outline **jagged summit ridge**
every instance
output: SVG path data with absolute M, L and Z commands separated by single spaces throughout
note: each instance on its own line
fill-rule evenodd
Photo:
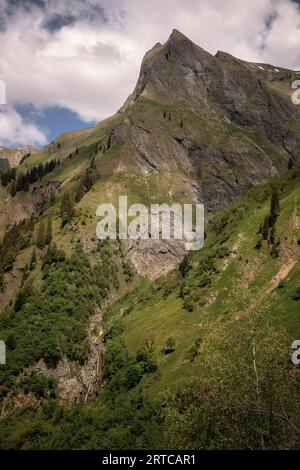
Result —
M 282 145 L 283 139 L 290 139 L 289 121 L 292 116 L 300 113 L 291 102 L 287 81 L 292 79 L 294 72 L 280 70 L 275 67 L 264 68 L 263 66 L 241 60 L 221 50 L 214 56 L 195 44 L 175 28 L 164 45 L 157 45 L 146 54 L 143 60 L 138 81 L 134 91 L 126 103 L 125 109 L 141 97 L 176 105 L 188 106 L 196 112 L 205 108 L 227 120 L 250 129 L 258 128 L 269 137 L 271 141 L 277 145 Z M 295 144 L 290 142 L 287 147 L 292 157 L 299 153 L 299 141 Z

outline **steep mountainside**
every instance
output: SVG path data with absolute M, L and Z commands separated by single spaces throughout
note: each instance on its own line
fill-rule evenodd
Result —
M 295 397 L 299 391 L 299 370 L 290 365 L 290 345 L 299 335 L 299 217 L 300 109 L 291 102 L 291 85 L 299 73 L 263 64 L 248 63 L 223 52 L 211 56 L 175 29 L 164 45 L 158 44 L 145 55 L 136 88 L 117 114 L 90 128 L 62 134 L 51 144 L 22 160 L 16 168 L 3 167 L 0 190 L 0 336 L 7 344 L 7 363 L 0 371 L 0 443 L 5 448 L 177 448 L 295 448 L 299 446 L 299 406 Z M 150 240 L 100 242 L 96 237 L 96 210 L 99 204 L 113 202 L 117 207 L 119 195 L 128 195 L 129 204 L 204 202 L 207 226 L 205 248 L 187 255 L 182 242 Z
M 261 183 L 271 176 L 285 171 L 289 164 L 299 160 L 300 118 L 299 108 L 291 102 L 291 84 L 298 73 L 266 65 L 250 64 L 222 52 L 213 56 L 194 44 L 175 29 L 165 45 L 157 44 L 144 58 L 138 83 L 133 93 L 116 115 L 93 128 L 60 135 L 56 141 L 21 164 L 21 170 L 26 171 L 36 163 L 54 158 L 60 159 L 61 165 L 46 181 L 58 181 L 64 186 L 75 187 L 75 182 L 88 166 L 88 158 L 94 155 L 98 174 L 96 188 L 111 201 L 117 194 L 128 193 L 129 197 L 137 202 L 182 202 L 199 201 L 205 203 L 207 219 L 242 192 L 248 185 Z M 166 242 L 153 244 L 150 240 L 126 247 L 139 272 L 154 277 L 173 267 L 184 254 L 181 244 L 173 248 Z M 34 188 L 35 201 L 17 194 L 13 201 L 9 200 L 1 206 L 0 219 L 7 224 L 31 214 L 36 214 L 43 204 L 44 194 Z M 97 208 L 88 195 L 81 201 L 82 206 L 88 204 L 92 211 Z M 57 189 L 50 187 L 49 194 Z M 149 263 L 155 267 L 149 269 Z M 145 258 L 150 262 L 145 265 Z
M 275 177 L 268 184 L 251 189 L 241 198 L 224 210 L 208 224 L 206 244 L 203 250 L 191 254 L 170 274 L 151 283 L 127 277 L 127 293 L 119 277 L 130 272 L 120 266 L 119 243 L 100 244 L 93 256 L 97 259 L 94 269 L 80 249 L 67 257 L 53 249 L 41 258 L 41 278 L 36 268 L 30 268 L 38 288 L 28 291 L 26 284 L 15 302 L 0 317 L 0 331 L 9 346 L 9 365 L 1 374 L 2 391 L 0 429 L 1 447 L 17 449 L 232 449 L 300 449 L 299 368 L 290 363 L 291 344 L 300 334 L 299 312 L 300 280 L 300 165 L 281 178 Z M 119 301 L 107 302 L 109 293 L 117 289 L 125 294 Z M 101 315 L 92 309 L 95 301 L 100 307 Z

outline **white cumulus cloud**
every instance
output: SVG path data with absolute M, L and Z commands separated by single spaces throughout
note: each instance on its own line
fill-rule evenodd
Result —
M 38 128 L 36 124 L 28 122 L 25 122 L 23 118 L 12 108 L 9 107 L 5 109 L 0 111 L 0 139 L 1 145 L 5 146 L 9 146 L 12 144 L 16 146 L 24 146 L 30 144 L 39 146 L 47 144 L 47 138 L 46 133 L 42 130 Z
M 15 2 L 0 0 L 0 78 L 6 81 L 8 103 L 12 106 L 29 103 L 39 109 L 54 106 L 65 107 L 74 112 L 84 121 L 100 120 L 114 113 L 123 103 L 135 85 L 144 53 L 156 43 L 166 41 L 173 28 L 180 30 L 198 44 L 213 54 L 221 49 L 246 60 L 271 63 L 278 66 L 300 69 L 300 5 L 291 0 L 174 0 L 67 0 L 63 2 L 56 0 L 45 1 L 42 8 L 33 1 Z M 0 126 L 0 140 L 5 137 Z

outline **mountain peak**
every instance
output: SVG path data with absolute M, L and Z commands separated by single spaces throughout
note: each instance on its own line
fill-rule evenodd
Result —
M 192 41 L 188 38 L 182 33 L 179 30 L 175 29 L 174 28 L 169 38 L 169 40 L 186 40 L 190 42 Z
M 122 110 L 124 110 L 140 96 L 161 101 L 176 101 L 180 100 L 200 103 L 196 95 L 200 93 L 196 85 L 205 67 L 212 69 L 215 58 L 210 54 L 196 44 L 177 29 L 173 29 L 169 39 L 162 45 L 158 43 L 146 53 L 142 62 L 140 74 L 137 84 L 133 93 L 126 102 Z M 202 96 L 200 100 L 202 103 Z

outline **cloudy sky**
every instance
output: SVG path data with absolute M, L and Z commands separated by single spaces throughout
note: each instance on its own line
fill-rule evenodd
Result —
M 62 131 L 90 125 L 114 113 L 122 104 L 135 85 L 144 53 L 157 42 L 165 42 L 174 27 L 211 53 L 223 50 L 245 60 L 270 63 L 288 68 L 300 70 L 300 0 L 205 0 L 27 0 L 0 0 L 0 80 L 5 81 L 7 92 L 7 105 L 0 105 L 0 145 L 14 146 L 29 144 L 41 146 L 52 140 Z

